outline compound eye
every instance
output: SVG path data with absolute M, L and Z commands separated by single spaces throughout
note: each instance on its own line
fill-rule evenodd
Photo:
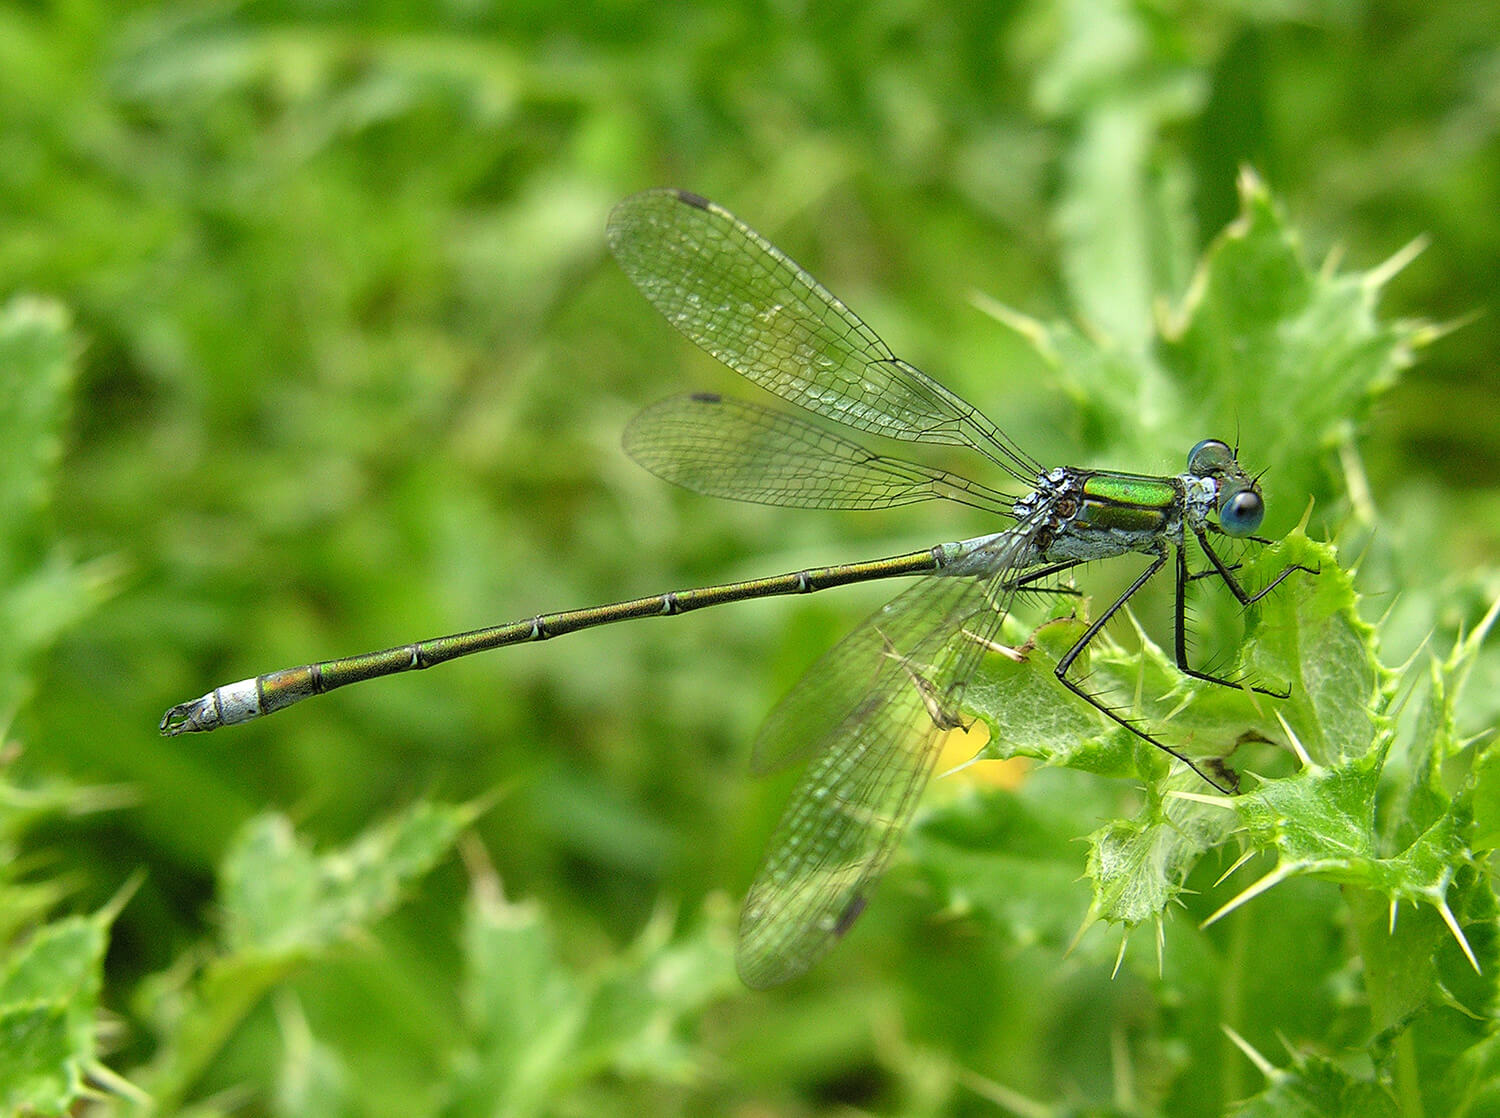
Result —
M 1225 472 L 1236 466 L 1235 454 L 1228 445 L 1218 439 L 1205 439 L 1196 444 L 1190 451 L 1187 457 L 1188 469 L 1194 476 L 1206 477 Z
M 1251 535 L 1260 526 L 1264 513 L 1264 502 L 1259 493 L 1252 489 L 1241 489 L 1227 495 L 1220 505 L 1219 514 L 1220 525 L 1228 535 L 1240 537 Z

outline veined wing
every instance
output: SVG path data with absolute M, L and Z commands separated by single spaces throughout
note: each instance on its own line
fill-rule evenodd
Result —
M 628 277 L 678 330 L 735 371 L 784 399 L 849 427 L 901 440 L 969 446 L 1029 485 L 1041 468 L 975 408 L 935 380 L 895 356 L 873 330 L 786 255 L 719 206 L 685 191 L 653 190 L 624 199 L 612 212 L 607 231 L 608 244 Z
M 775 505 L 833 509 L 876 509 L 942 498 L 1009 516 L 1013 498 L 949 472 L 873 452 L 796 416 L 714 394 L 698 393 L 668 398 L 640 412 L 625 429 L 623 447 L 636 462 L 660 478 L 704 495 Z
M 928 576 L 884 607 L 820 660 L 773 712 L 756 750 L 783 756 L 803 744 L 816 751 L 773 834 L 742 911 L 737 952 L 738 972 L 749 987 L 764 988 L 796 978 L 827 952 L 852 925 L 889 862 L 931 773 L 943 732 L 961 727 L 960 704 L 964 687 L 1003 620 L 1013 560 L 1030 550 L 1025 540 L 1012 540 L 996 559 L 996 574 L 976 577 Z

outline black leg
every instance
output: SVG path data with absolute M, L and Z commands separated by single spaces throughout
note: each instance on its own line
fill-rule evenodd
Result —
M 1212 778 L 1194 761 L 1143 730 L 1118 711 L 1108 706 L 1069 677 L 1068 672 L 1077 658 L 1125 603 L 1161 570 L 1168 557 L 1164 543 L 1155 558 L 1144 572 L 1097 618 L 1092 622 L 1078 640 L 1059 661 L 1054 671 L 1059 682 L 1112 720 L 1148 743 L 1182 762 L 1207 783 L 1225 794 L 1233 794 L 1237 789 L 1237 783 L 1231 770 L 1218 766 L 1219 780 Z
M 1253 594 L 1248 593 L 1234 576 L 1233 572 L 1239 565 L 1226 565 L 1209 543 L 1206 531 L 1200 528 L 1194 531 L 1204 553 L 1222 580 L 1241 605 L 1247 606 L 1260 601 L 1296 570 L 1315 575 L 1319 573 L 1317 569 L 1298 564 L 1288 565 L 1268 584 Z
M 1231 688 L 1240 688 L 1241 681 L 1226 679 L 1192 667 L 1188 661 L 1186 641 L 1186 602 L 1185 593 L 1186 583 L 1204 577 L 1218 577 L 1227 581 L 1230 577 L 1227 573 L 1239 568 L 1239 564 L 1224 565 L 1221 571 L 1217 566 L 1195 574 L 1188 572 L 1185 548 L 1179 545 L 1176 550 L 1176 575 L 1174 625 L 1174 651 L 1176 663 L 1179 670 L 1190 677 L 1214 684 Z M 1287 698 L 1287 693 L 1252 685 L 1251 690 L 1277 698 Z
M 1019 590 L 1029 593 L 1051 593 L 1076 597 L 1081 595 L 1077 589 L 1070 587 L 1047 587 L 1035 586 L 1031 584 L 1067 571 L 1081 565 L 1084 560 L 1072 560 L 1053 564 L 1026 573 L 1004 584 L 1002 588 L 1006 592 Z
M 1210 567 L 1210 568 L 1197 572 L 1188 572 L 1186 575 L 1186 581 L 1193 582 L 1208 578 L 1222 578 L 1218 570 Z M 1241 565 L 1240 563 L 1227 564 L 1227 569 L 1232 572 L 1240 569 Z
M 1211 569 L 1195 573 L 1188 573 L 1185 548 L 1180 545 L 1177 550 L 1177 578 L 1176 583 L 1174 649 L 1177 666 L 1183 673 L 1202 681 L 1233 688 L 1244 686 L 1243 681 L 1229 680 L 1191 667 L 1187 661 L 1185 626 L 1185 582 L 1216 575 L 1244 607 L 1261 600 L 1293 572 L 1299 570 L 1316 575 L 1316 570 L 1297 564 L 1287 566 L 1266 586 L 1253 594 L 1248 593 L 1232 573 L 1240 568 L 1240 564 L 1226 564 L 1211 546 L 1204 531 L 1199 530 L 1196 534 L 1203 550 L 1212 565 Z M 1275 698 L 1286 699 L 1290 692 L 1250 684 L 1250 690 Z

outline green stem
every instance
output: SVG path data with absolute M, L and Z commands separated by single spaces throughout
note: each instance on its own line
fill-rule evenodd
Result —
M 1408 912 L 1393 931 L 1391 927 L 1390 900 L 1383 894 L 1347 885 L 1343 894 L 1351 912 L 1354 937 L 1363 962 L 1364 981 L 1371 1014 L 1371 1023 L 1375 1034 L 1394 1033 L 1392 1070 L 1399 1113 L 1405 1118 L 1424 1118 L 1418 1063 L 1411 1033 L 1401 1026 L 1422 1003 L 1434 980 L 1431 937 L 1424 911 Z
M 1225 958 L 1222 970 L 1224 981 L 1220 995 L 1222 1020 L 1242 1036 L 1246 1031 L 1244 1020 L 1244 976 L 1250 939 L 1249 922 L 1242 908 L 1230 914 Z M 1251 1092 L 1245 1081 L 1246 1059 L 1235 1044 L 1221 1031 L 1221 1104 L 1225 1108 L 1233 1101 L 1245 1098 Z

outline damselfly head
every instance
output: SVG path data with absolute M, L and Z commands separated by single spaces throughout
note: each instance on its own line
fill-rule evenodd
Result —
M 1234 450 L 1221 440 L 1205 439 L 1196 444 L 1188 454 L 1188 470 L 1194 476 L 1212 479 L 1218 483 L 1215 505 L 1221 526 L 1228 535 L 1239 537 L 1250 536 L 1260 527 L 1264 514 L 1264 503 L 1256 481 L 1245 474 L 1238 461 Z

